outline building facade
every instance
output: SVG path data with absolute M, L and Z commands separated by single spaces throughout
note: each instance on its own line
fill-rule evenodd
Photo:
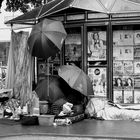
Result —
M 100 97 L 104 97 L 112 100 L 116 103 L 125 104 L 136 104 L 140 103 L 140 75 L 139 77 L 140 69 L 140 53 L 140 38 L 139 13 L 132 14 L 120 14 L 110 15 L 99 13 L 94 13 L 82 10 L 74 12 L 59 13 L 54 16 L 50 16 L 50 18 L 55 19 L 59 19 L 64 23 L 67 34 L 68 34 L 61 52 L 56 55 L 56 57 L 51 59 L 49 65 L 49 70 L 50 74 L 57 74 L 57 69 L 59 65 L 66 64 L 64 65 L 73 63 L 82 69 L 88 74 L 91 79 L 93 86 L 94 96 Z M 38 59 L 38 75 L 42 72 L 46 72 L 47 67 L 45 61 Z M 40 65 L 44 65 L 44 71 L 40 70 Z

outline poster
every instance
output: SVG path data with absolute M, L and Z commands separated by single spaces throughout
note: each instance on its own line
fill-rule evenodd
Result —
M 48 68 L 46 63 L 44 62 L 38 62 L 38 76 L 44 76 L 49 74 Z
M 134 74 L 140 74 L 140 61 L 134 61 Z
M 118 89 L 116 90 L 121 89 L 123 88 L 123 86 L 122 77 L 116 76 L 114 76 L 113 79 L 113 85 L 114 89 Z
M 81 61 L 82 51 L 81 38 L 80 34 L 68 34 L 66 39 L 65 42 L 65 60 L 68 61 Z
M 133 90 L 124 90 L 124 103 L 127 103 L 130 104 L 135 102 L 132 100 L 134 100 L 133 95 Z
M 136 103 L 140 104 L 140 90 L 135 90 L 134 93 L 134 103 Z
M 56 56 L 52 56 L 49 58 L 49 62 L 60 64 L 60 50 L 59 52 L 54 55 Z
M 113 75 L 122 75 L 123 73 L 123 61 L 113 61 Z
M 38 60 L 38 77 L 40 81 L 42 77 L 43 79 L 46 75 L 50 75 L 53 74 L 53 63 L 46 63 L 41 61 L 40 63 Z
M 114 90 L 113 99 L 114 103 L 119 103 L 117 104 L 122 103 L 123 103 L 123 97 L 122 90 Z
M 133 73 L 133 61 L 123 61 L 123 65 L 124 69 L 123 67 L 124 73 L 124 75 L 132 75 Z
M 124 46 L 120 47 L 113 47 L 113 60 L 133 60 L 134 54 L 133 55 L 134 51 L 133 50 L 134 48 L 130 46 Z
M 123 85 L 124 89 L 133 89 L 134 84 L 134 80 L 133 77 L 129 76 L 123 76 Z
M 130 31 L 126 30 L 128 31 L 114 31 L 113 34 L 113 46 L 123 46 L 134 45 L 133 40 L 133 36 L 134 32 L 132 30 Z
M 134 77 L 134 87 L 137 87 L 135 88 L 139 87 L 140 89 L 140 77 L 136 77 L 135 79 Z
M 93 87 L 94 95 L 101 96 L 105 96 L 106 98 L 106 93 L 107 89 L 106 84 L 107 86 L 106 81 L 106 68 L 102 68 L 96 67 L 98 68 L 88 68 L 88 74 L 91 79 Z
M 104 31 L 100 32 L 88 32 L 88 61 L 104 60 L 106 60 L 106 32 L 102 32 Z
M 140 59 L 140 46 L 136 47 L 134 49 L 134 59 L 138 59 L 136 58 Z
M 46 75 L 44 74 L 47 74 L 47 66 L 45 62 L 38 62 L 38 75 L 42 74 Z
M 134 44 L 136 45 L 140 45 L 140 30 L 136 30 L 134 33 Z

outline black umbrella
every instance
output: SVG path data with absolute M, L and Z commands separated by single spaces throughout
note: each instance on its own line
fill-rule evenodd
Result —
M 67 35 L 63 25 L 60 21 L 51 20 L 47 19 L 45 19 L 43 20 L 37 24 L 33 26 L 31 33 L 28 39 L 29 48 L 32 55 L 37 57 L 47 59 L 51 56 L 53 56 L 61 49 L 63 42 Z
M 68 83 L 62 78 L 59 76 L 49 75 L 51 76 L 47 76 L 46 79 L 43 80 L 39 83 L 38 84 L 35 90 L 39 98 L 39 100 L 43 101 L 46 100 L 50 102 L 48 103 L 53 103 L 58 100 L 61 99 L 65 99 L 67 101 L 72 103 L 73 104 L 84 104 L 84 106 L 87 102 L 87 97 L 78 91 L 70 87 Z M 48 90 L 47 91 L 47 86 L 50 89 Z M 49 85 L 48 82 L 48 77 L 49 79 Z

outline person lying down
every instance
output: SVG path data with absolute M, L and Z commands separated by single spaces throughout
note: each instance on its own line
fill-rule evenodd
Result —
M 85 114 L 89 117 L 87 118 L 94 118 L 104 120 L 127 120 L 140 121 L 140 105 L 123 106 L 114 103 L 109 101 L 110 100 L 95 98 L 91 98 L 88 103 L 85 110 Z

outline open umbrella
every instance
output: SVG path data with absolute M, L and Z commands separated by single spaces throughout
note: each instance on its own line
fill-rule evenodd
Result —
M 46 79 L 45 79 L 38 83 L 38 84 L 35 90 L 39 98 L 39 100 L 44 100 L 42 101 L 46 100 L 50 102 L 48 103 L 54 103 L 54 102 L 63 99 L 67 102 L 71 102 L 73 104 L 79 104 L 86 103 L 86 96 L 81 93 L 78 91 L 70 87 L 68 83 L 62 78 L 60 76 L 50 75 L 51 76 L 47 76 Z M 47 85 L 49 89 L 49 90 L 46 89 Z M 48 82 L 48 77 L 49 79 L 49 85 Z
M 76 90 L 80 91 L 82 94 L 87 95 L 93 95 L 93 87 L 89 77 L 84 71 L 76 66 L 72 65 L 63 65 L 62 67 L 61 65 L 58 71 L 58 75 L 64 79 L 70 86 Z
M 35 90 L 39 98 L 39 100 L 43 100 L 42 101 L 46 100 L 52 103 L 61 98 L 63 98 L 66 96 L 64 95 L 65 89 L 65 81 L 64 83 L 62 78 L 62 81 L 59 77 L 51 75 L 49 76 L 47 76 L 46 79 L 43 80 L 39 82 Z M 49 84 L 48 81 L 48 77 L 49 79 Z M 49 88 L 49 90 L 46 89 Z
M 48 19 L 45 19 L 33 26 L 31 33 L 28 39 L 29 49 L 32 55 L 37 57 L 47 59 L 51 56 L 55 56 L 56 53 L 61 49 L 63 42 L 67 35 L 63 25 L 62 22 Z
M 100 12 L 108 14 L 121 13 L 139 12 L 140 12 L 140 3 L 138 3 L 138 0 L 53 0 L 40 7 L 36 8 L 29 12 L 15 18 L 6 22 L 8 25 L 8 23 L 12 23 L 19 24 L 17 23 L 31 24 L 35 24 L 35 22 L 39 19 L 52 15 L 60 11 L 65 10 L 72 8 L 88 10 L 93 11 Z

